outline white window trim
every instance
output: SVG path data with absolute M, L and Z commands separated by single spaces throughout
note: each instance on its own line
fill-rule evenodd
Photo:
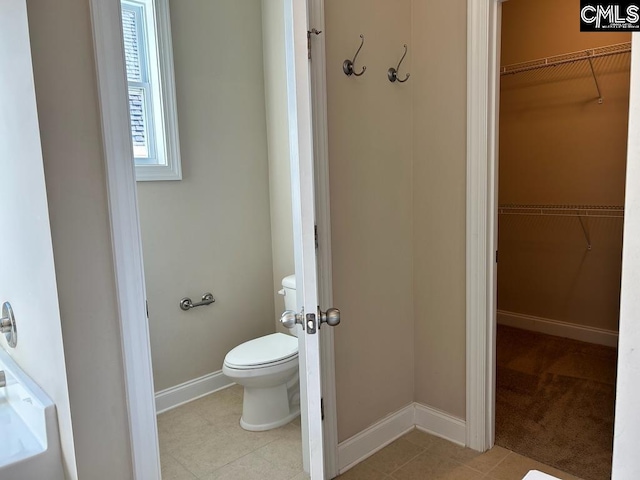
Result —
M 154 114 L 153 123 L 156 152 L 158 164 L 149 164 L 135 163 L 136 181 L 182 180 L 182 176 L 175 83 L 171 26 L 168 0 L 152 0 L 148 2 L 139 2 L 145 4 L 145 9 L 148 38 L 148 51 L 150 67 L 151 82 L 160 88 L 152 88 L 153 96 L 153 108 Z M 155 36 L 150 30 L 155 25 Z M 130 0 L 133 4 L 136 0 Z

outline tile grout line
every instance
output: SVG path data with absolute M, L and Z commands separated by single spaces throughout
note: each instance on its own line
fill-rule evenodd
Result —
M 220 469 L 253 453 L 259 455 L 263 459 L 273 465 L 275 465 L 267 459 L 257 453 L 257 451 L 266 446 L 282 438 L 283 437 L 279 437 L 273 439 L 257 448 L 244 454 L 237 458 L 215 468 L 215 469 L 205 473 L 205 476 L 209 475 Z M 187 466 L 171 453 L 164 454 L 169 456 L 173 459 L 196 479 L 201 480 L 203 477 L 197 475 L 191 470 Z M 209 426 L 216 428 L 216 425 L 203 416 L 197 411 L 192 411 L 193 414 L 197 416 L 201 419 Z M 217 427 L 218 430 L 225 430 L 227 427 Z
M 499 447 L 505 449 L 508 453 L 492 467 L 488 471 L 484 472 L 480 470 L 469 465 L 454 459 L 451 460 L 458 463 L 476 472 L 485 475 L 481 478 L 486 478 L 489 474 L 492 471 L 506 459 L 513 452 L 503 447 Z M 476 457 L 473 458 L 478 458 L 488 453 L 491 449 L 481 453 Z
M 423 451 L 411 459 L 401 466 L 394 470 L 390 473 L 388 475 L 392 477 L 394 473 L 397 473 L 400 469 L 404 468 L 407 464 L 414 460 L 419 456 L 425 453 L 429 452 L 433 445 L 429 445 L 428 447 L 424 447 L 421 445 L 406 438 L 406 441 L 416 446 L 423 448 Z M 472 467 L 457 459 L 450 457 L 446 455 L 440 455 L 437 457 L 444 457 L 449 460 L 456 464 L 466 468 L 476 473 L 483 475 L 483 479 L 489 472 L 483 472 Z M 499 463 L 501 463 L 504 459 L 504 457 Z M 508 456 L 509 455 L 505 455 L 505 459 Z M 490 471 L 493 470 L 494 466 Z M 483 454 L 477 455 L 479 456 Z M 511 451 L 508 452 L 511 453 Z
M 185 465 L 179 460 L 171 454 L 169 453 L 165 454 L 169 456 L 175 461 L 196 479 L 200 480 L 200 477 L 198 476 L 194 473 Z
M 409 443 L 411 443 L 423 449 L 422 450 L 422 451 L 417 454 L 409 459 L 409 460 L 397 468 L 387 474 L 384 472 L 379 472 L 393 478 L 393 474 L 403 468 L 418 457 L 423 454 L 427 452 L 428 448 L 429 447 L 423 447 L 414 443 L 409 441 Z
M 490 474 L 499 466 L 504 462 L 505 462 L 507 458 L 511 456 L 514 452 L 510 450 L 506 449 L 510 452 L 506 455 L 505 455 L 503 459 L 499 461 L 496 465 L 487 472 L 486 473 L 485 477 L 489 477 Z

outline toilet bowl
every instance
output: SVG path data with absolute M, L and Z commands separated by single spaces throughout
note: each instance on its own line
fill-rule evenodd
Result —
M 240 424 L 245 430 L 256 431 L 264 431 L 282 426 L 290 422 L 300 414 L 299 392 L 298 349 L 297 327 L 291 330 L 294 335 L 274 333 L 248 341 L 234 348 L 226 355 L 223 366 L 223 373 L 231 380 L 244 387 L 243 410 Z M 297 309 L 295 295 L 295 276 L 291 275 L 282 280 L 283 289 L 279 292 L 285 296 L 285 309 Z

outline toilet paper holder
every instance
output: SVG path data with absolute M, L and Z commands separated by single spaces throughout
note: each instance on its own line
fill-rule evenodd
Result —
M 187 311 L 193 308 L 202 306 L 209 305 L 215 302 L 215 298 L 214 298 L 212 293 L 205 293 L 202 297 L 201 302 L 193 303 L 191 299 L 187 297 L 180 300 L 179 306 L 183 311 Z

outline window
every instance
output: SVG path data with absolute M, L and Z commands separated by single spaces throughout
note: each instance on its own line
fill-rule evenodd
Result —
M 178 137 L 173 65 L 168 0 L 121 0 L 122 22 L 125 61 L 128 86 L 131 132 L 136 173 L 136 179 L 140 181 L 163 180 L 181 180 L 181 170 Z

